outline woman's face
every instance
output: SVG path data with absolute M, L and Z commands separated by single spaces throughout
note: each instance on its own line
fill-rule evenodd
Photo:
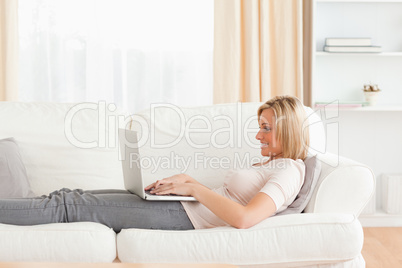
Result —
M 264 110 L 263 111 L 259 119 L 259 127 L 260 129 L 256 135 L 256 139 L 260 141 L 261 145 L 261 155 L 270 157 L 273 156 L 278 155 L 282 153 L 282 146 L 276 138 L 276 123 L 275 114 L 273 110 L 269 108 Z

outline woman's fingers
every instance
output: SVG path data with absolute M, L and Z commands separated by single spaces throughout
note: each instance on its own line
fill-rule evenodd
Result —
M 154 188 L 158 188 L 159 186 L 164 184 L 165 182 L 165 180 L 163 179 L 161 180 L 157 180 L 155 184 Z
M 158 186 L 164 184 L 164 180 L 157 180 L 157 181 L 151 184 L 146 187 L 145 186 L 145 190 L 151 190 L 149 189 L 160 187 Z
M 152 191 L 151 189 L 151 193 L 158 194 L 171 189 L 173 184 L 171 183 L 165 183 L 167 184 L 162 184 L 158 187 L 155 187 Z
M 175 182 L 179 182 L 177 177 L 179 176 L 180 178 L 180 174 L 179 174 L 177 175 L 176 175 L 159 180 L 151 184 L 146 187 L 145 186 L 145 190 L 151 190 L 153 188 L 154 190 L 158 189 L 163 185 L 165 185 L 169 183 L 171 184 Z M 183 183 L 185 182 L 184 180 Z
M 184 196 L 191 196 L 191 184 L 181 183 L 172 183 L 170 182 L 152 190 L 151 193 L 158 195 L 172 194 Z
M 151 191 L 151 193 L 156 193 L 161 191 L 165 189 L 166 187 L 166 185 L 165 184 L 161 184 L 157 186 L 155 185 L 155 186 Z M 156 184 L 158 182 L 154 183 Z
M 156 182 L 149 185 L 145 188 L 145 190 L 149 190 L 153 188 L 155 189 L 158 188 L 162 185 L 169 183 L 184 183 L 186 182 L 186 178 L 182 175 L 184 174 L 177 174 L 160 180 L 158 180 Z
M 147 186 L 146 186 L 144 190 L 149 190 L 155 187 L 155 183 L 153 183 L 151 184 Z

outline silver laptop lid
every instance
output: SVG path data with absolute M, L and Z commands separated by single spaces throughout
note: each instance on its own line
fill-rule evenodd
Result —
M 125 189 L 137 195 L 143 199 L 149 200 L 162 201 L 198 201 L 193 197 L 189 196 L 167 195 L 152 195 L 146 194 L 144 189 L 145 187 L 141 169 L 140 160 L 140 155 L 138 145 L 138 136 L 136 131 L 129 130 L 125 129 L 118 129 L 120 153 L 122 160 L 122 165 L 124 180 Z
M 137 132 L 129 130 L 123 129 L 118 130 L 119 139 L 120 153 L 122 160 L 122 165 L 124 180 L 124 184 L 126 189 L 131 192 L 145 199 L 145 195 L 142 175 L 139 158 L 139 153 Z

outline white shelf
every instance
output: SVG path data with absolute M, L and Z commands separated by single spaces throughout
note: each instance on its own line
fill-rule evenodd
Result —
M 382 56 L 402 56 L 402 52 L 390 52 L 372 53 L 337 53 L 331 52 L 317 51 L 316 54 L 318 56 L 328 56 L 332 57 L 341 56 L 373 56 L 377 57 Z
M 362 214 L 359 216 L 359 220 L 361 223 L 363 227 L 402 227 L 402 215 L 400 215 L 388 214 L 381 210 L 377 210 L 377 212 L 373 214 Z
M 340 112 L 345 111 L 350 112 L 348 111 L 357 112 L 402 112 L 402 106 L 398 106 L 397 105 L 393 106 L 368 106 L 352 108 L 346 108 L 338 107 L 340 108 L 332 107 L 325 107 L 327 108 L 318 107 L 320 108 L 314 107 L 315 110 L 322 109 L 329 110 L 334 111 L 332 110 L 337 110 Z
M 378 85 L 387 92 L 380 97 L 378 105 L 394 106 L 388 107 L 339 108 L 342 110 L 355 112 L 365 111 L 401 111 L 401 107 L 397 107 L 393 105 L 402 105 L 402 89 L 397 85 L 402 85 L 402 36 L 397 34 L 401 30 L 402 0 L 381 1 L 377 0 L 316 0 L 314 15 L 313 37 L 315 45 L 313 55 L 313 83 L 312 96 L 313 102 L 324 100 L 354 100 L 363 99 L 355 89 L 372 82 Z M 379 45 L 383 48 L 381 53 L 339 52 L 324 52 L 325 38 L 349 38 L 371 38 L 374 45 Z M 349 5 L 346 3 L 356 3 Z
M 360 162 L 369 164 L 376 174 L 389 173 L 392 169 L 401 174 L 402 165 L 399 165 L 397 152 L 401 151 L 402 146 L 398 139 L 402 130 L 399 123 L 402 116 L 402 45 L 402 37 L 399 33 L 402 26 L 402 0 L 315 0 L 313 23 L 313 38 L 314 42 L 313 61 L 313 85 L 312 96 L 313 102 L 326 102 L 331 103 L 335 100 L 352 101 L 363 100 L 362 85 L 371 82 L 380 86 L 384 93 L 379 100 L 378 105 L 353 108 L 325 108 L 332 112 L 327 116 L 339 115 L 339 121 L 342 126 L 327 132 L 335 138 L 326 145 L 338 152 L 343 152 Z M 358 38 L 368 37 L 372 39 L 372 43 L 382 47 L 382 53 L 333 53 L 323 51 L 325 44 L 325 38 Z M 364 227 L 402 227 L 402 215 L 389 214 L 379 208 L 374 214 L 360 214 L 359 219 Z M 370 131 L 373 123 L 382 127 L 373 134 L 375 136 L 385 131 L 389 137 L 385 140 L 377 142 L 364 135 Z M 379 191 L 376 196 L 375 205 L 382 206 L 383 192 Z M 369 147 L 371 153 L 365 153 Z
M 339 111 L 347 111 L 366 112 L 371 112 L 369 111 L 380 112 L 382 111 L 387 112 L 393 112 L 397 111 L 402 112 L 402 106 L 364 106 L 366 107 L 348 108 L 339 108 Z

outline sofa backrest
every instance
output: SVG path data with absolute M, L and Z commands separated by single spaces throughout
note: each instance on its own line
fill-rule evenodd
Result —
M 144 143 L 140 148 L 143 173 L 146 183 L 181 172 L 190 174 L 209 187 L 217 187 L 221 185 L 227 170 L 234 167 L 241 168 L 261 160 L 259 144 L 254 138 L 258 128 L 256 112 L 261 103 L 238 103 L 186 108 L 166 105 L 160 105 L 132 116 L 133 122 L 127 114 L 103 103 L 85 103 L 77 104 L 0 102 L 0 139 L 14 137 L 18 143 L 32 189 L 36 195 L 47 194 L 62 187 L 89 189 L 124 189 L 117 137 L 118 127 L 135 129 L 140 133 L 140 142 Z M 306 212 L 335 212 L 359 214 L 374 192 L 375 178 L 371 170 L 366 166 L 349 159 L 325 152 L 325 132 L 319 117 L 310 108 L 306 107 L 309 117 L 311 145 L 310 154 L 318 154 L 322 165 L 321 174 L 311 200 L 306 208 Z
M 124 189 L 122 175 L 121 164 L 118 160 L 118 147 L 116 143 L 117 139 L 114 134 L 117 130 L 117 122 L 116 118 L 126 116 L 122 112 L 104 103 L 92 103 L 70 104 L 48 103 L 0 102 L 0 139 L 11 137 L 15 138 L 21 150 L 21 156 L 26 168 L 28 176 L 33 192 L 38 195 L 46 194 L 64 187 L 88 189 Z
M 211 188 L 221 186 L 227 169 L 247 167 L 253 163 L 261 160 L 259 142 L 254 138 L 258 130 L 257 109 L 263 103 L 233 103 L 199 107 L 179 107 L 161 104 L 134 115 L 132 128 L 140 133 L 140 152 L 142 159 L 143 175 L 147 183 L 178 173 L 187 173 Z M 321 111 L 314 111 L 308 107 L 304 107 L 308 115 L 310 134 L 310 155 L 317 155 L 322 167 L 319 179 L 305 212 L 316 213 L 323 213 L 330 212 L 360 214 L 374 192 L 375 178 L 370 168 L 355 161 L 326 152 L 326 136 L 323 124 L 318 114 Z
M 231 168 L 237 168 L 248 167 L 253 163 L 261 161 L 260 144 L 255 138 L 258 128 L 257 113 L 258 107 L 263 103 L 232 103 L 198 107 L 179 107 L 172 105 L 160 104 L 138 113 L 133 118 L 132 129 L 141 133 L 140 140 L 140 151 L 144 178 L 147 183 L 178 173 L 188 173 L 210 187 L 217 187 L 221 185 L 226 172 Z M 318 151 L 325 149 L 325 132 L 319 116 L 309 107 L 305 107 L 308 117 L 310 128 L 310 153 L 314 155 Z

